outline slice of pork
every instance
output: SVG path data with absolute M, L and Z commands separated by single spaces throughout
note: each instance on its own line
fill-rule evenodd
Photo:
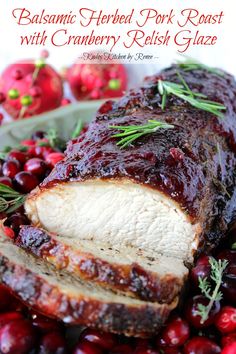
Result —
M 43 260 L 34 257 L 12 243 L 12 241 L 5 235 L 1 227 L 0 229 L 0 282 L 6 286 L 27 305 L 32 307 L 50 317 L 60 319 L 66 323 L 71 324 L 79 324 L 101 329 L 101 330 L 135 336 L 150 336 L 155 334 L 167 318 L 170 312 L 176 306 L 177 298 L 170 304 L 163 304 L 146 302 L 118 294 L 95 285 L 89 281 L 82 280 L 78 276 L 74 277 L 70 274 L 56 269 Z
M 121 292 L 140 299 L 149 301 L 165 303 L 171 303 L 179 294 L 181 290 L 188 271 L 181 260 L 176 260 L 176 258 L 166 256 L 129 247 L 123 248 L 119 247 L 119 250 L 105 242 L 98 243 L 94 241 L 81 240 L 75 240 L 71 237 L 62 237 L 59 235 L 49 233 L 42 229 L 31 226 L 23 226 L 15 242 L 16 246 L 17 245 L 38 257 L 54 265 L 57 269 L 66 270 L 70 273 L 83 279 L 92 281 L 115 292 Z

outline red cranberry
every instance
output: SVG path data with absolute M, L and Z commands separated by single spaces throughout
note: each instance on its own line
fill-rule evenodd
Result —
M 9 153 L 8 158 L 16 160 L 20 163 L 23 164 L 27 161 L 28 157 L 29 156 L 25 153 L 21 151 L 15 150 L 13 150 Z
M 8 312 L 1 314 L 0 315 L 0 329 L 7 324 L 13 321 L 15 321 L 23 319 L 23 317 L 21 313 L 19 312 L 15 312 L 15 311 L 13 312 Z
M 0 284 L 0 311 L 6 311 L 6 310 L 9 306 L 11 302 L 13 297 L 12 296 L 8 289 L 3 285 Z
M 211 271 L 211 267 L 209 263 L 209 257 L 204 256 L 204 258 L 200 258 L 195 267 L 191 269 L 190 277 L 191 285 L 193 285 L 195 289 L 196 290 L 200 290 L 199 287 L 199 277 L 204 278 L 209 278 L 210 276 Z
M 203 323 L 201 323 L 201 316 L 197 314 L 199 304 L 208 305 L 209 301 L 208 299 L 201 295 L 197 295 L 188 301 L 186 308 L 185 313 L 186 318 L 189 323 L 196 328 L 204 328 L 212 324 L 213 324 L 214 321 L 217 314 L 220 310 L 220 306 L 219 302 L 215 303 L 215 304 L 211 311 L 210 311 L 208 319 Z
M 223 354 L 235 354 L 236 352 L 236 340 L 235 342 L 230 344 L 223 348 L 222 352 L 220 353 Z
M 29 223 L 29 221 L 26 216 L 22 215 L 18 213 L 16 214 L 14 214 L 7 218 L 4 222 L 4 226 L 10 227 L 15 233 L 16 234 L 18 234 L 21 225 L 28 225 Z
M 121 344 L 119 345 L 118 345 L 109 352 L 109 354 L 133 354 L 134 352 L 133 348 L 130 345 L 126 344 Z
M 28 307 L 19 300 L 16 298 L 14 296 L 9 307 L 10 310 L 15 312 L 28 313 Z
M 47 318 L 43 316 L 36 316 L 32 321 L 33 326 L 41 331 L 42 333 L 55 332 L 61 331 L 62 327 L 60 323 L 51 319 Z
M 4 226 L 3 229 L 5 236 L 7 236 L 9 238 L 14 240 L 16 235 L 15 234 L 15 233 L 10 227 Z
M 210 340 L 204 337 L 194 337 L 191 339 L 185 344 L 184 349 L 184 354 L 214 354 L 221 353 L 221 349 L 220 348 L 217 344 Z
M 162 346 L 169 346 L 178 347 L 183 345 L 186 341 L 188 339 L 190 330 L 187 322 L 179 317 L 177 317 L 167 324 L 167 325 L 163 330 L 160 337 L 158 339 L 158 344 Z
M 80 336 L 80 340 L 85 340 L 94 344 L 97 345 L 103 349 L 107 349 L 107 350 L 112 348 L 116 345 L 117 341 L 116 336 L 110 333 L 106 333 L 97 331 L 98 330 L 90 329 L 88 328 L 83 331 Z
M 46 157 L 46 162 L 52 167 L 53 167 L 60 161 L 64 159 L 65 155 L 63 153 L 59 152 L 55 152 L 48 154 Z
M 224 274 L 221 286 L 222 293 L 223 291 L 224 299 L 226 300 L 233 305 L 236 306 L 236 264 L 230 264 L 227 268 Z
M 144 347 L 140 346 L 142 347 L 137 347 L 135 351 L 134 350 L 134 354 L 159 354 L 159 350 L 158 352 L 157 350 L 146 347 Z
M 36 146 L 32 151 L 32 155 L 43 159 L 46 159 L 47 155 L 48 155 L 53 152 L 55 151 L 50 147 L 42 146 Z
M 43 160 L 39 158 L 33 158 L 29 160 L 28 160 L 24 166 L 24 170 L 28 172 L 30 172 L 35 175 L 41 177 L 45 174 L 47 170 L 47 166 L 44 160 Z
M 25 146 L 30 147 L 35 146 L 35 141 L 31 139 L 24 139 L 26 140 L 22 140 L 20 144 L 23 146 Z
M 20 167 L 20 163 L 18 161 L 14 160 L 9 160 L 4 163 L 2 169 L 4 177 L 5 176 L 10 178 L 14 178 L 17 173 L 20 172 L 21 168 Z
M 227 249 L 225 250 L 219 251 L 221 252 L 217 254 L 216 258 L 219 259 L 224 259 L 228 260 L 229 263 L 233 263 L 236 264 L 236 250 L 231 250 Z
M 231 306 L 226 306 L 224 307 L 223 307 L 217 317 L 215 324 L 219 331 L 221 331 L 221 333 L 229 333 L 235 331 L 236 331 L 236 308 L 230 307 Z
M 38 354 L 65 354 L 66 352 L 66 342 L 64 337 L 58 332 L 52 332 L 44 335 L 41 340 L 40 347 Z
M 223 347 L 224 347 L 232 343 L 236 342 L 236 332 L 232 333 L 231 333 L 223 337 L 222 336 L 221 343 Z
M 39 140 L 44 138 L 46 133 L 43 131 L 35 131 L 32 136 L 32 139 L 35 141 Z
M 182 350 L 181 350 L 178 348 L 172 347 L 166 348 L 162 347 L 161 349 L 164 354 L 181 354 L 183 353 Z
M 32 326 L 29 321 L 25 320 L 20 320 L 11 322 L 4 326 L 0 331 L 0 349 L 2 353 L 9 354 L 26 354 L 35 347 L 35 342 L 36 338 L 35 336 L 35 332 Z
M 78 343 L 74 350 L 73 353 L 74 354 L 103 354 L 103 351 L 99 347 L 92 343 L 90 342 L 85 341 Z
M 4 101 L 5 103 L 6 98 L 5 94 L 1 92 L 0 93 L 0 103 L 1 105 Z
M 28 193 L 36 187 L 39 183 L 39 182 L 36 176 L 35 177 L 32 173 L 23 171 L 24 172 L 18 172 L 20 173 L 16 174 L 14 181 L 14 185 L 16 186 L 16 189 L 23 193 Z
M 12 180 L 8 177 L 0 177 L 0 183 L 12 188 Z

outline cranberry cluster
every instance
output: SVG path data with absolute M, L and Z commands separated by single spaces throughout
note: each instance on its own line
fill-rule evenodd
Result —
M 23 194 L 27 194 L 39 184 L 50 172 L 57 162 L 58 162 L 64 158 L 64 154 L 56 148 L 53 148 L 46 137 L 46 132 L 38 131 L 33 134 L 32 139 L 23 140 L 18 148 L 14 148 L 7 153 L 5 158 L 0 160 L 0 183 L 10 187 Z M 17 228 L 26 221 L 23 208 L 20 208 L 17 213 L 9 218 L 12 224 L 12 229 Z M 2 218 L 7 215 L 1 214 Z M 19 226 L 14 227 L 14 223 Z
M 209 300 L 201 294 L 199 287 L 199 277 L 210 279 L 211 268 L 208 255 L 199 258 L 189 277 L 189 289 L 184 306 L 180 307 L 171 317 L 167 324 L 156 338 L 148 339 L 140 339 L 128 338 L 108 333 L 104 333 L 91 329 L 86 329 L 81 332 L 81 327 L 67 327 L 61 323 L 47 318 L 23 305 L 10 294 L 6 288 L 0 285 L 0 353 L 11 354 L 65 354 L 178 354 L 212 354 L 216 353 L 231 354 L 236 354 L 236 252 L 232 246 L 236 240 L 236 234 L 233 230 L 228 238 L 228 244 L 224 245 L 224 249 L 219 249 L 214 256 L 217 259 L 226 259 L 228 264 L 223 277 L 221 287 L 224 299 L 220 302 L 216 302 L 210 312 L 207 320 L 202 323 L 201 318 L 197 311 L 199 304 L 207 305 Z M 22 141 L 19 148 L 9 151 L 4 159 L 0 160 L 0 183 L 7 185 L 20 192 L 26 194 L 38 185 L 48 174 L 59 160 L 64 158 L 64 153 L 51 146 L 44 132 L 35 132 L 31 139 Z M 19 231 L 20 225 L 30 223 L 24 214 L 24 210 L 21 206 L 17 211 L 10 215 L 2 214 L 1 217 L 7 217 L 4 223 L 7 236 L 14 238 Z

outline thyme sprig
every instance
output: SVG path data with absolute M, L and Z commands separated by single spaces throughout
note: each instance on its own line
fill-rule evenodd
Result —
M 226 107 L 220 103 L 208 100 L 206 95 L 191 90 L 182 76 L 178 73 L 177 73 L 179 77 L 181 82 L 180 84 L 172 82 L 160 80 L 158 82 L 158 90 L 162 98 L 161 107 L 163 111 L 166 106 L 167 97 L 172 95 L 177 97 L 188 103 L 194 107 L 211 113 L 223 119 L 223 115 L 222 111 L 227 109 Z
M 10 213 L 16 210 L 22 205 L 24 204 L 26 197 L 27 196 L 18 192 L 13 189 L 12 188 L 0 183 L 0 212 L 3 212 Z
M 147 123 L 143 125 L 115 126 L 109 126 L 110 129 L 114 129 L 122 131 L 121 133 L 114 134 L 113 137 L 116 138 L 121 138 L 117 144 L 119 147 L 124 148 L 131 144 L 142 136 L 153 133 L 160 129 L 173 129 L 175 125 L 168 124 L 165 122 L 158 121 L 154 120 L 148 120 L 148 123 Z
M 197 60 L 192 58 L 186 57 L 187 58 L 183 61 L 177 61 L 177 66 L 183 70 L 186 71 L 192 71 L 202 69 L 219 76 L 224 76 L 224 72 L 221 70 L 217 68 L 214 68 L 202 63 L 201 62 Z
M 215 283 L 215 287 L 213 289 L 209 281 L 205 278 L 199 277 L 199 287 L 202 293 L 209 301 L 208 305 L 198 304 L 198 308 L 196 312 L 196 314 L 201 316 L 201 321 L 202 325 L 208 318 L 210 312 L 216 301 L 220 301 L 222 299 L 223 295 L 221 291 L 219 290 L 221 285 L 223 274 L 228 264 L 228 260 L 218 260 L 218 261 L 212 257 L 210 257 L 209 263 L 211 267 L 211 272 L 210 276 L 211 280 Z

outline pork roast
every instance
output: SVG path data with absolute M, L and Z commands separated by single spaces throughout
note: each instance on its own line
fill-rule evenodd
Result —
M 33 273 L 34 283 L 43 273 L 43 281 L 50 290 L 45 295 L 42 311 L 75 322 L 99 327 L 105 330 L 140 335 L 153 333 L 164 323 L 170 311 L 176 306 L 187 272 L 200 252 L 209 251 L 218 245 L 235 219 L 236 205 L 236 158 L 236 85 L 233 77 L 226 73 L 219 75 L 203 69 L 186 72 L 178 68 L 191 90 L 206 95 L 208 99 L 223 104 L 226 108 L 224 117 L 220 118 L 208 112 L 194 107 L 177 97 L 168 96 L 165 110 L 161 109 L 161 99 L 157 86 L 159 78 L 176 83 L 181 82 L 175 65 L 157 76 L 147 79 L 143 87 L 130 92 L 105 113 L 105 106 L 101 109 L 85 133 L 68 144 L 65 160 L 58 163 L 50 175 L 28 197 L 25 204 L 26 211 L 34 227 L 23 227 L 16 241 L 19 248 L 16 252 L 28 260 L 20 264 L 23 270 L 22 280 Z M 111 126 L 143 125 L 149 120 L 162 121 L 173 125 L 174 129 L 161 129 L 141 137 L 124 149 L 116 145 L 118 141 Z M 6 265 L 1 268 L 1 276 L 5 283 L 7 268 L 13 269 L 8 286 L 14 288 L 17 275 L 12 257 L 3 251 L 2 256 Z M 24 295 L 24 290 L 15 288 L 15 292 L 24 296 L 26 301 L 38 306 L 35 293 Z M 50 310 L 46 300 L 50 293 L 61 299 Z M 49 269 L 49 278 L 44 275 L 44 268 Z M 134 266 L 142 271 L 133 274 Z M 60 284 L 60 273 L 66 279 Z M 173 283 L 168 282 L 172 275 Z M 153 261 L 148 263 L 149 255 Z M 96 313 L 90 316 L 90 311 Z
M 107 114 L 98 114 L 85 133 L 68 145 L 65 159 L 58 164 L 46 180 L 30 194 L 25 205 L 26 211 L 33 224 L 72 240 L 74 244 L 83 240 L 92 240 L 116 248 L 131 247 L 178 259 L 188 264 L 192 264 L 194 252 L 215 247 L 224 235 L 235 214 L 235 183 L 236 85 L 234 80 L 229 74 L 219 75 L 202 70 L 181 73 L 191 90 L 204 94 L 211 100 L 224 104 L 227 109 L 222 119 L 206 111 L 193 107 L 184 101 L 174 96 L 169 97 L 164 112 L 160 106 L 161 98 L 158 92 L 157 85 L 158 78 L 172 82 L 180 82 L 176 66 L 163 71 L 159 76 L 149 79 L 141 89 L 132 91 L 117 103 L 113 107 Z M 132 145 L 122 149 L 118 145 L 111 126 L 136 125 L 145 124 L 149 119 L 167 122 L 174 125 L 174 129 L 162 129 L 136 140 Z

